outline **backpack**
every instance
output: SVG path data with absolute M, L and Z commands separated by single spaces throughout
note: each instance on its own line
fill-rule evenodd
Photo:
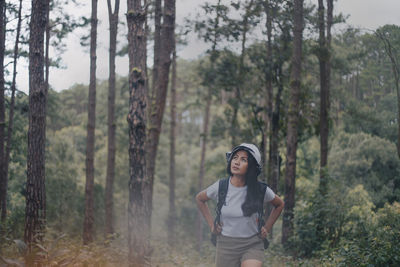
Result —
M 226 197 L 228 189 L 229 183 L 229 176 L 228 178 L 220 179 L 219 182 L 218 195 L 218 199 L 217 204 L 215 209 L 216 215 L 214 222 L 214 227 L 218 224 L 220 223 L 221 210 L 223 205 L 225 204 Z M 262 197 L 260 199 L 261 203 L 259 210 L 257 211 L 258 215 L 258 231 L 260 234 L 261 230 L 261 229 L 264 224 L 264 211 L 263 204 L 265 193 L 267 188 L 267 184 L 263 182 L 258 181 L 259 184 L 261 189 L 261 195 Z M 216 235 L 213 233 L 211 233 L 211 241 L 214 246 L 216 246 Z M 269 243 L 267 239 L 263 239 L 264 243 L 264 249 L 268 249 Z

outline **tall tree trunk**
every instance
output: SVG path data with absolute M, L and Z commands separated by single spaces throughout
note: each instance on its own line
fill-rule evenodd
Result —
M 5 182 L 4 187 L 4 191 L 2 195 L 3 200 L 1 210 L 2 208 L 1 218 L 3 222 L 6 218 L 7 210 L 7 199 L 8 177 L 8 171 L 10 155 L 11 150 L 13 125 L 14 113 L 15 99 L 16 83 L 17 69 L 16 71 L 17 65 L 19 41 L 21 27 L 22 15 L 21 17 L 22 9 L 22 0 L 20 0 L 19 5 L 18 16 L 18 20 L 16 34 L 16 39 L 14 48 L 13 67 L 13 76 L 11 88 L 11 96 L 9 112 L 9 118 L 7 130 L 7 142 L 5 155 L 4 172 Z
M 176 241 L 175 238 L 176 212 L 175 203 L 175 186 L 176 182 L 175 171 L 175 157 L 176 129 L 176 104 L 177 100 L 176 93 L 176 81 L 177 77 L 176 60 L 177 59 L 176 52 L 176 43 L 174 37 L 174 45 L 172 67 L 171 96 L 171 100 L 170 104 L 171 112 L 170 138 L 170 165 L 169 196 L 169 204 L 168 227 L 168 242 L 170 246 L 174 246 Z
M 47 7 L 46 18 L 47 20 L 45 34 L 45 78 L 45 82 L 46 92 L 48 92 L 49 86 L 49 71 L 50 63 L 49 56 L 50 36 L 50 27 L 51 29 L 49 17 L 50 15 L 50 0 L 47 0 Z
M 151 110 L 149 116 L 149 124 L 147 150 L 147 162 L 148 166 L 147 174 L 149 177 L 151 190 L 153 189 L 153 185 L 155 170 L 157 151 L 162 122 L 166 101 L 169 77 L 169 70 L 171 63 L 171 58 L 173 49 L 175 21 L 175 0 L 165 0 L 164 2 L 163 21 L 161 29 L 159 60 L 159 64 L 155 66 L 157 74 L 157 80 L 155 81 L 154 94 L 150 107 Z
M 115 152 L 116 154 L 115 139 L 116 126 L 115 121 L 115 89 L 116 85 L 115 78 L 115 64 L 117 41 L 119 5 L 120 1 L 119 0 L 115 0 L 114 11 L 112 11 L 111 0 L 107 0 L 110 29 L 109 68 L 109 75 L 108 84 L 109 88 L 108 101 L 108 149 L 106 182 L 105 195 L 105 231 L 106 237 L 114 233 L 114 227 L 113 220 L 114 216 L 113 207 L 113 191 L 115 172 Z
M 272 121 L 273 105 L 273 97 L 272 74 L 272 15 L 272 9 L 271 4 L 269 0 L 264 1 L 264 10 L 267 17 L 265 26 L 267 30 L 267 60 L 266 64 L 267 70 L 265 73 L 266 85 L 266 111 L 264 116 L 265 126 L 265 133 L 264 140 L 267 140 L 267 136 L 270 136 L 272 131 L 270 129 Z M 267 176 L 267 183 L 271 186 L 272 181 L 272 177 L 271 173 L 272 171 L 271 158 L 271 138 L 269 138 L 270 142 L 270 145 L 268 161 L 266 176 Z
M 272 164 L 272 137 L 272 133 L 271 129 L 272 127 L 273 105 L 273 95 L 272 72 L 272 19 L 273 21 L 271 2 L 268 0 L 264 2 L 264 10 L 267 17 L 265 26 L 267 30 L 267 60 L 266 64 L 267 70 L 265 73 L 266 85 L 266 112 L 264 116 L 265 126 L 265 133 L 263 139 L 266 140 L 269 136 L 269 152 L 267 168 L 266 174 L 267 178 L 267 182 L 273 191 L 276 192 L 276 190 L 272 186 L 273 183 L 272 174 L 273 169 Z M 269 203 L 266 216 L 268 216 L 272 210 L 272 207 Z M 271 233 L 272 235 L 272 228 Z
M 94 238 L 94 170 L 94 156 L 95 134 L 95 121 L 96 99 L 96 56 L 97 34 L 97 0 L 92 0 L 91 29 L 90 56 L 90 79 L 88 99 L 88 116 L 87 133 L 86 156 L 86 175 L 85 198 L 85 213 L 83 231 L 83 243 L 87 244 L 92 242 Z
M 269 185 L 274 192 L 277 192 L 280 173 L 280 166 L 279 143 L 279 134 L 280 126 L 279 128 L 280 115 L 280 111 L 281 97 L 283 90 L 282 72 L 281 67 L 282 69 L 282 64 L 280 64 L 277 74 L 278 79 L 278 91 L 275 97 L 275 104 L 274 110 L 272 114 L 271 126 L 270 145 L 270 161 L 271 169 Z M 271 205 L 269 211 L 271 211 L 272 209 Z
M 5 105 L 4 92 L 5 88 L 4 67 L 5 43 L 5 31 L 6 33 L 5 15 L 6 5 L 4 0 L 1 0 L 0 3 L 0 201 L 1 217 L 1 221 L 4 222 L 6 217 L 6 190 L 6 175 L 4 169 L 4 164 L 5 160 L 4 156 L 5 126 Z
M 45 144 L 46 136 L 45 132 L 46 128 L 46 91 L 44 79 L 44 34 L 46 26 L 46 16 L 47 0 L 32 0 L 29 48 L 29 118 L 28 141 L 27 170 L 26 197 L 25 228 L 24 239 L 31 251 L 33 244 L 42 242 L 45 229 L 46 221 L 46 197 L 44 188 L 45 182 Z
M 326 196 L 328 188 L 328 179 L 329 177 L 327 172 L 328 154 L 329 121 L 329 102 L 330 80 L 330 49 L 331 33 L 333 4 L 331 0 L 327 0 L 328 6 L 326 29 L 325 28 L 325 9 L 323 0 L 318 0 L 318 7 L 319 43 L 319 54 L 318 54 L 320 73 L 320 173 L 319 190 L 320 196 L 318 205 L 321 206 L 317 209 L 320 211 L 317 215 L 317 224 L 316 228 L 318 240 L 322 243 L 325 237 L 324 233 L 326 214 L 322 206 Z
M 147 170 L 146 165 L 146 116 L 147 94 L 146 61 L 146 27 L 147 6 L 146 0 L 142 6 L 142 0 L 127 0 L 127 12 L 129 59 L 129 90 L 130 94 L 129 105 L 129 112 L 127 118 L 129 129 L 129 176 L 130 174 L 129 187 L 128 220 L 128 241 L 129 253 L 128 257 L 130 266 L 150 266 L 151 247 L 150 246 L 150 228 L 152 204 L 152 193 L 150 177 L 146 174 Z
M 237 138 L 240 131 L 240 127 L 237 120 L 238 116 L 239 108 L 241 100 L 241 96 L 240 87 L 243 86 L 245 72 L 244 74 L 244 60 L 246 49 L 246 43 L 247 39 L 248 27 L 249 14 L 253 4 L 253 1 L 250 1 L 246 7 L 246 11 L 242 23 L 243 31 L 242 29 L 241 50 L 240 59 L 238 63 L 238 71 L 239 83 L 234 90 L 233 109 L 233 113 L 230 126 L 231 142 L 232 147 L 236 146 L 238 145 Z
M 238 118 L 241 100 L 241 88 L 243 85 L 246 73 L 244 71 L 244 61 L 246 50 L 247 34 L 249 30 L 249 18 L 251 15 L 252 9 L 254 2 L 253 0 L 249 2 L 246 1 L 245 12 L 243 17 L 242 26 L 241 24 L 242 29 L 241 36 L 242 34 L 241 45 L 241 50 L 240 59 L 238 63 L 238 74 L 239 80 L 238 84 L 234 90 L 233 109 L 233 115 L 231 121 L 230 130 L 232 147 L 238 145 L 237 137 L 240 132 L 240 126 L 238 122 Z
M 278 86 L 278 91 L 275 97 L 275 107 L 272 113 L 270 128 L 270 135 L 269 158 L 269 176 L 268 184 L 273 191 L 276 192 L 278 191 L 278 186 L 280 175 L 280 161 L 281 163 L 279 152 L 279 132 L 280 128 L 279 126 L 280 116 L 280 112 L 281 96 L 283 91 L 282 72 L 282 64 L 280 63 L 276 76 L 277 76 Z M 271 213 L 273 209 L 273 205 L 269 202 L 267 205 L 267 217 Z M 270 234 L 271 238 L 273 237 L 273 227 Z
M 211 103 L 212 97 L 211 92 L 212 94 L 211 88 L 209 88 L 207 94 L 206 99 L 206 103 L 204 116 L 203 127 L 203 132 L 201 136 L 201 155 L 199 175 L 198 182 L 198 190 L 202 190 L 203 188 L 203 184 L 205 169 L 205 160 L 207 143 L 210 112 Z M 203 238 L 202 232 L 203 220 L 200 211 L 198 211 L 197 218 L 196 226 L 197 230 L 197 247 L 200 251 Z
M 213 80 L 207 82 L 209 87 L 206 97 L 206 104 L 203 125 L 203 132 L 201 136 L 202 140 L 201 145 L 202 146 L 201 151 L 201 157 L 199 173 L 198 184 L 198 191 L 202 190 L 203 184 L 204 170 L 204 166 L 206 150 L 206 145 L 208 130 L 209 116 L 209 112 L 211 104 L 211 96 Z M 216 15 L 213 22 L 213 30 L 214 28 L 213 35 L 214 33 L 210 55 L 210 68 L 214 69 L 216 60 L 218 56 L 217 49 L 216 51 L 217 44 L 219 37 L 219 31 L 218 31 L 220 16 L 221 16 L 219 8 L 222 0 L 218 0 L 217 4 Z M 202 216 L 200 212 L 197 212 L 196 223 L 197 246 L 200 250 L 202 241 Z
M 325 35 L 325 11 L 323 0 L 318 1 L 319 6 L 318 10 L 319 26 L 319 52 L 318 59 L 319 57 L 320 80 L 320 177 L 319 190 L 322 197 L 326 195 L 327 187 L 327 176 L 326 171 L 328 155 L 328 140 L 329 130 L 328 113 L 329 85 L 329 77 L 330 73 L 329 62 L 329 52 L 328 47 Z
M 397 146 L 397 151 L 399 159 L 400 159 L 400 91 L 399 80 L 400 72 L 398 66 L 396 67 L 397 68 L 393 67 L 393 70 L 397 72 L 397 74 L 395 74 L 395 80 L 397 99 L 397 118 L 398 127 Z
M 162 1 L 160 0 L 154 0 L 154 21 L 155 25 L 154 34 L 154 48 L 153 65 L 151 91 L 151 100 L 152 102 L 154 97 L 155 91 L 155 87 L 157 83 L 158 77 L 158 67 L 160 63 L 161 43 L 161 29 L 162 7 Z
M 295 194 L 296 161 L 296 157 L 298 133 L 299 103 L 301 84 L 301 68 L 302 46 L 303 18 L 303 0 L 294 0 L 294 12 L 293 16 L 294 20 L 293 39 L 293 48 L 291 72 L 290 91 L 287 132 L 287 149 L 286 153 L 287 155 L 285 179 L 285 205 L 283 217 L 282 234 L 282 243 L 285 244 L 293 234 L 293 220 L 294 216 Z

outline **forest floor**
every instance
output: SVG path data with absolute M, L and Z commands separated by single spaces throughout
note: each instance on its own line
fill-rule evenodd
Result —
M 57 246 L 55 243 L 49 243 L 38 249 L 37 253 L 42 254 L 44 261 L 44 266 L 93 266 L 110 267 L 114 266 L 123 267 L 128 266 L 127 257 L 128 251 L 127 246 L 123 245 L 125 240 L 115 240 L 111 243 L 94 243 L 89 246 L 84 246 L 75 240 L 64 239 L 57 242 Z M 176 248 L 171 248 L 162 242 L 158 243 L 153 241 L 153 252 L 151 260 L 151 266 L 158 267 L 205 267 L 214 266 L 215 248 L 210 244 L 204 244 L 201 253 L 191 245 L 180 245 Z M 281 247 L 278 245 L 265 251 L 265 260 L 263 266 L 282 267 L 293 266 L 329 266 L 316 259 L 299 260 L 283 254 Z M 3 246 L 0 255 L 0 267 L 5 266 L 25 266 L 23 256 L 22 258 L 23 247 L 20 243 L 13 241 L 8 247 Z

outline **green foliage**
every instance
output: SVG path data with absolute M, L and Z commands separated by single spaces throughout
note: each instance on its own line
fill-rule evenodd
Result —
M 387 203 L 384 207 L 378 210 L 375 220 L 370 221 L 365 224 L 365 231 L 356 238 L 352 239 L 343 240 L 338 248 L 333 254 L 337 259 L 337 266 L 398 266 L 400 263 L 400 257 L 398 253 L 400 246 L 400 205 L 397 201 L 391 205 Z
M 364 133 L 351 134 L 341 133 L 333 140 L 331 152 L 329 158 L 329 169 L 332 177 L 342 181 L 350 186 L 358 184 L 363 184 L 365 188 L 369 193 L 373 202 L 377 207 L 381 207 L 387 202 L 400 201 L 400 162 L 396 155 L 396 145 L 387 140 L 369 135 Z
M 382 207 L 389 202 L 398 201 L 398 180 L 400 176 L 400 162 L 396 156 L 396 148 L 394 144 L 385 139 L 363 133 L 351 134 L 340 132 L 331 142 L 329 162 L 329 187 L 328 194 L 322 198 L 318 190 L 319 173 L 310 171 L 308 169 L 318 168 L 318 154 L 319 147 L 314 138 L 299 146 L 299 177 L 296 183 L 298 199 L 296 203 L 295 216 L 295 234 L 288 247 L 298 257 L 318 257 L 322 260 L 334 261 L 338 264 L 343 261 L 345 266 L 361 264 L 365 263 L 362 259 L 367 257 L 365 249 L 372 250 L 370 242 L 377 242 L 377 246 L 385 246 L 396 245 L 395 241 L 384 236 L 378 229 L 385 228 L 381 215 L 384 209 L 387 213 L 387 207 L 376 212 L 377 208 Z M 322 232 L 317 232 L 317 226 L 322 224 L 318 220 L 320 214 L 324 214 L 324 219 Z M 370 257 L 377 257 L 377 253 L 367 252 L 374 254 Z M 374 235 L 380 233 L 379 239 Z M 394 253 L 390 249 L 386 249 L 390 253 Z M 395 208 L 399 204 L 393 204 Z M 394 218 L 386 215 L 386 218 Z M 390 254 L 392 258 L 394 254 Z
M 349 104 L 348 111 L 343 115 L 344 129 L 345 131 L 351 133 L 363 132 L 389 140 L 394 143 L 397 139 L 397 124 L 396 113 L 392 111 L 397 110 L 397 102 L 395 93 L 389 93 L 381 98 L 376 107 L 372 108 L 362 102 L 352 101 Z
M 290 243 L 290 250 L 296 257 L 311 257 L 304 260 L 292 259 L 279 244 L 280 221 L 274 228 L 273 246 L 266 252 L 268 264 L 272 266 L 336 266 L 393 266 L 398 265 L 399 237 L 400 166 L 396 153 L 397 127 L 395 86 L 390 63 L 380 40 L 374 35 L 354 29 L 347 29 L 333 37 L 330 123 L 329 192 L 323 199 L 318 191 L 319 169 L 319 142 L 317 138 L 319 125 L 319 74 L 313 36 L 306 36 L 303 45 L 303 72 L 298 132 L 295 226 L 295 234 Z M 167 103 L 158 150 L 153 200 L 152 227 L 153 263 L 162 266 L 181 266 L 212 265 L 214 252 L 208 241 L 210 232 L 204 223 L 202 252 L 195 251 L 193 245 L 195 238 L 193 230 L 197 213 L 194 197 L 198 190 L 198 177 L 200 158 L 201 132 L 204 116 L 205 97 L 210 87 L 213 98 L 203 188 L 226 175 L 224 154 L 231 148 L 230 139 L 236 133 L 237 140 L 260 144 L 263 134 L 268 135 L 265 117 L 273 112 L 273 107 L 266 107 L 266 82 L 272 81 L 274 106 L 277 92 L 282 89 L 279 139 L 279 148 L 284 171 L 286 124 L 292 38 L 292 5 L 290 1 L 270 0 L 274 18 L 272 25 L 272 56 L 268 59 L 266 42 L 253 33 L 263 29 L 262 1 L 234 1 L 228 5 L 204 4 L 202 17 L 195 23 L 195 29 L 203 40 L 216 45 L 197 61 L 178 60 L 177 103 L 176 173 L 177 245 L 174 250 L 166 245 L 166 222 L 168 217 L 169 149 L 169 128 L 170 116 Z M 117 77 L 115 118 L 117 143 L 114 196 L 116 235 L 102 243 L 102 233 L 104 222 L 104 190 L 107 155 L 107 110 L 108 84 L 104 81 L 97 84 L 95 175 L 95 221 L 98 243 L 82 248 L 80 241 L 84 204 L 86 131 L 87 111 L 87 86 L 78 84 L 61 92 L 49 91 L 48 102 L 46 157 L 47 221 L 49 238 L 56 241 L 61 232 L 69 234 L 52 246 L 50 240 L 36 251 L 45 256 L 46 264 L 125 265 L 126 261 L 127 208 L 129 171 L 127 147 L 128 81 L 126 77 Z M 12 145 L 8 202 L 9 213 L 6 223 L 5 260 L 22 258 L 7 256 L 16 254 L 18 243 L 13 242 L 23 236 L 25 200 L 24 195 L 26 176 L 26 144 L 28 124 L 28 97 L 20 93 L 17 97 L 15 124 Z M 68 18 L 61 16 L 60 25 L 52 30 L 61 38 L 71 29 L 63 24 Z M 313 35 L 312 7 L 306 7 L 306 26 Z M 319 214 L 326 214 L 322 233 L 317 231 Z M 284 179 L 282 171 L 277 194 L 282 195 Z M 397 33 L 397 28 L 383 27 L 384 33 Z M 244 15 L 249 15 L 249 28 L 244 27 Z M 218 26 L 215 19 L 217 13 L 220 19 Z
M 374 215 L 373 211 L 374 207 L 369 195 L 362 185 L 357 185 L 353 188 L 349 188 L 337 181 L 331 181 L 328 193 L 323 199 L 316 187 L 313 188 L 313 193 L 308 195 L 305 200 L 300 201 L 296 207 L 295 228 L 295 234 L 288 247 L 299 257 L 308 257 L 315 256 L 322 257 L 337 247 L 344 240 L 350 240 L 357 239 L 365 233 L 365 228 L 374 219 Z M 322 212 L 325 216 L 323 233 L 317 233 L 318 220 Z M 310 191 L 311 184 L 305 180 L 300 180 L 299 185 L 300 191 L 305 190 Z
M 28 97 L 22 93 L 17 93 L 15 100 L 14 119 L 11 143 L 11 149 L 9 166 L 8 181 L 7 207 L 8 213 L 5 227 L 8 238 L 19 238 L 24 231 L 25 223 L 25 194 L 26 172 L 27 139 L 28 117 Z M 8 118 L 8 113 L 6 117 Z M 8 121 L 6 127 L 8 126 Z

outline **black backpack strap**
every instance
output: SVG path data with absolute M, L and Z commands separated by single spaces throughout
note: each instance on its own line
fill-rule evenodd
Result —
M 268 186 L 266 183 L 258 181 L 260 190 L 260 199 L 259 208 L 257 212 L 258 214 L 258 230 L 260 234 L 261 230 L 261 229 L 264 224 L 264 210 L 265 212 L 264 205 L 264 200 L 266 191 Z
M 258 231 L 260 235 L 261 233 L 261 229 L 264 225 L 265 224 L 264 217 L 264 201 L 265 195 L 267 188 L 268 187 L 266 183 L 262 182 L 259 181 L 260 195 L 260 201 L 259 210 L 257 211 L 258 215 Z M 266 249 L 269 247 L 269 243 L 268 239 L 263 239 L 264 249 Z
M 216 212 L 216 216 L 214 222 L 214 227 L 216 227 L 216 225 L 220 223 L 221 210 L 223 205 L 225 204 L 226 197 L 228 189 L 229 183 L 229 176 L 228 178 L 222 179 L 219 180 L 218 194 L 218 198 L 217 203 L 215 210 Z M 215 234 L 213 233 L 211 233 L 211 241 L 214 246 L 216 246 L 216 240 L 217 238 Z
M 218 195 L 218 199 L 215 211 L 216 211 L 216 217 L 214 222 L 214 226 L 218 223 L 220 223 L 220 219 L 221 211 L 222 207 L 225 203 L 227 193 L 229 184 L 229 177 L 227 178 L 221 179 L 219 180 Z

